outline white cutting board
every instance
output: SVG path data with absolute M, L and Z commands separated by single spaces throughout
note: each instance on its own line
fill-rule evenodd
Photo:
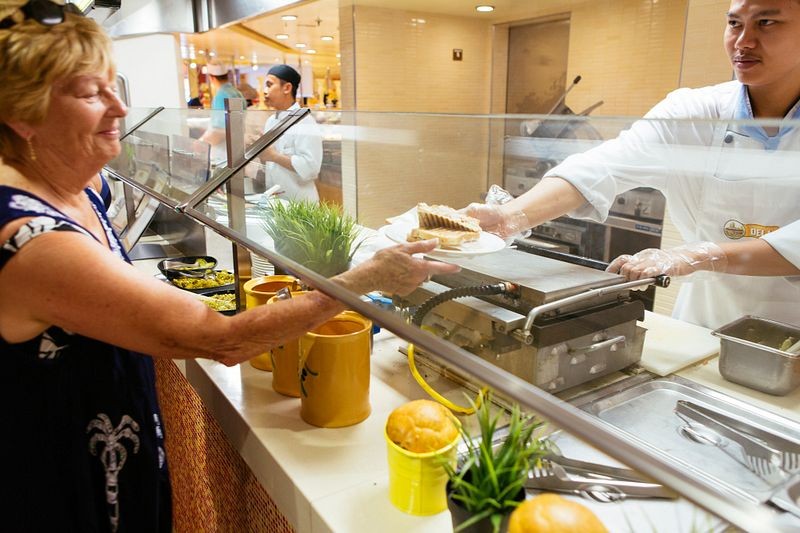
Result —
M 665 376 L 719 353 L 720 343 L 718 338 L 713 336 L 710 329 L 674 319 L 668 316 L 646 311 L 644 321 L 639 323 L 648 330 L 645 336 L 644 348 L 640 365 L 646 369 L 660 376 Z

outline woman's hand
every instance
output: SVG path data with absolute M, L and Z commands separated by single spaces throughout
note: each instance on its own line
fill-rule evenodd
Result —
M 371 259 L 359 265 L 353 269 L 335 278 L 340 283 L 349 289 L 360 294 L 376 290 L 392 294 L 405 295 L 413 291 L 421 283 L 434 275 L 457 272 L 461 269 L 457 265 L 423 259 L 414 255 L 430 252 L 438 245 L 438 239 L 431 239 L 392 246 L 378 251 Z
M 618 257 L 608 266 L 607 271 L 621 274 L 629 280 L 635 280 L 656 277 L 663 274 L 672 277 L 685 276 L 700 270 L 724 272 L 727 266 L 727 256 L 720 246 L 711 242 L 701 242 L 680 246 L 669 250 L 653 249 L 647 249 L 632 255 L 623 255 Z

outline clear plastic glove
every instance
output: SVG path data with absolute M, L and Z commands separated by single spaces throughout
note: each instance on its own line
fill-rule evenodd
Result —
M 656 277 L 663 274 L 672 277 L 685 276 L 701 270 L 717 272 L 724 272 L 727 267 L 727 256 L 720 246 L 712 242 L 699 242 L 680 246 L 669 250 L 653 249 L 647 249 L 632 255 L 622 255 L 612 261 L 606 270 L 615 273 L 620 273 L 629 280 L 635 280 Z
M 518 235 L 522 237 L 529 235 L 530 226 L 527 215 L 521 211 L 510 211 L 499 207 L 513 200 L 513 195 L 497 185 L 492 185 L 487 193 L 486 203 L 470 203 L 464 211 L 466 215 L 478 219 L 483 230 L 498 235 L 503 239 Z
M 464 214 L 478 219 L 483 230 L 495 234 L 504 239 L 519 233 L 523 233 L 530 228 L 527 216 L 523 211 L 514 211 L 507 214 L 499 205 L 493 205 L 476 203 L 468 204 Z

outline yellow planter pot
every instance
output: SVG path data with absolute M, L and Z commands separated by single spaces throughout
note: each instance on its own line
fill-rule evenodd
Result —
M 292 291 L 296 291 L 300 289 L 300 281 L 292 276 L 280 275 L 273 275 L 271 276 L 263 276 L 251 279 L 244 284 L 243 289 L 245 293 L 245 304 L 247 309 L 266 304 L 270 298 L 274 297 L 278 290 L 287 287 Z M 251 366 L 260 370 L 271 371 L 272 369 L 271 356 L 270 352 L 266 352 L 250 359 Z
M 389 472 L 389 497 L 392 504 L 400 510 L 407 513 L 420 516 L 437 514 L 447 509 L 447 488 L 448 476 L 442 464 L 448 462 L 455 466 L 457 445 L 460 438 L 460 434 L 448 445 L 434 452 L 418 453 L 408 451 L 395 444 L 383 430 L 387 445 Z
M 367 418 L 371 411 L 369 399 L 371 330 L 372 323 L 357 313 L 345 311 L 312 331 L 303 335 L 300 342 L 301 418 L 310 424 L 322 427 L 341 427 L 355 424 Z
M 286 342 L 282 345 L 275 347 L 271 350 L 272 368 L 273 373 L 272 386 L 273 390 L 281 394 L 292 397 L 300 397 L 300 351 L 301 339 L 297 338 Z M 308 293 L 305 291 L 292 291 L 292 298 L 299 297 Z M 273 297 L 267 302 L 271 304 L 278 301 L 277 297 Z

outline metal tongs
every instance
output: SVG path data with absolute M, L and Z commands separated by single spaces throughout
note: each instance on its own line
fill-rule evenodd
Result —
M 525 485 L 527 489 L 545 490 L 578 494 L 603 502 L 619 501 L 629 497 L 636 498 L 676 498 L 677 494 L 673 491 L 649 480 L 632 470 L 576 460 L 555 454 L 550 454 L 544 457 L 537 466 L 533 468 Z
M 771 485 L 777 487 L 768 500 L 772 504 L 800 518 L 800 508 L 793 494 L 800 480 L 800 474 L 791 471 L 800 469 L 800 447 L 798 443 L 715 411 L 687 401 L 679 400 L 676 404 L 675 413 L 691 426 L 693 421 L 712 430 L 729 441 L 738 445 L 738 451 L 731 448 L 727 442 L 710 438 L 699 433 L 695 433 L 699 438 L 719 448 Z
M 770 484 L 779 484 L 792 474 L 788 471 L 797 469 L 800 456 L 800 445 L 782 437 L 754 427 L 748 424 L 718 412 L 684 400 L 678 400 L 676 404 L 675 413 L 691 427 L 693 422 L 698 423 L 737 445 L 739 450 L 733 449 L 724 442 L 695 433 L 700 439 L 716 446 Z

